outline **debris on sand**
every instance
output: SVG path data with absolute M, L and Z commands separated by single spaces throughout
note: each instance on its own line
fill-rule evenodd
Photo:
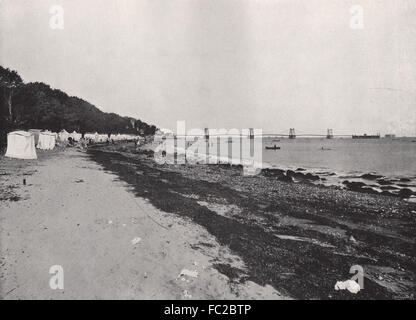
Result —
M 285 240 L 302 241 L 307 242 L 324 247 L 330 248 L 334 248 L 334 246 L 330 244 L 319 241 L 318 240 L 305 237 L 294 236 L 288 235 L 275 235 L 280 239 Z
M 354 294 L 358 293 L 360 290 L 361 289 L 359 284 L 356 281 L 352 280 L 348 280 L 344 281 L 337 281 L 335 285 L 335 290 L 343 290 L 347 289 L 350 292 Z
M 198 276 L 198 272 L 195 270 L 182 269 L 182 270 L 178 276 L 178 278 L 183 276 L 187 276 L 195 278 L 199 277 Z
M 359 242 L 351 235 L 349 239 L 350 242 L 357 244 Z
M 131 240 L 132 245 L 134 245 L 138 244 L 141 240 L 141 238 L 139 237 L 135 237 L 135 238 Z
M 184 290 L 183 293 L 184 298 L 188 298 L 191 299 L 192 297 L 191 293 L 190 295 L 189 292 L 186 290 Z

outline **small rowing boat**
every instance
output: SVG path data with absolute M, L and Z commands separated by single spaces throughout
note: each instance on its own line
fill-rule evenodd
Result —
M 273 146 L 266 146 L 265 149 L 270 150 L 279 150 L 282 148 L 280 147 L 275 145 Z

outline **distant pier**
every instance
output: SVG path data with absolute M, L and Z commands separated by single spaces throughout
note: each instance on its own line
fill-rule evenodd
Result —
M 246 138 L 253 139 L 257 137 L 282 138 L 296 139 L 298 137 L 305 137 L 303 138 L 311 137 L 332 139 L 337 137 L 340 138 L 365 139 L 377 139 L 381 138 L 380 133 L 374 134 L 375 135 L 369 134 L 358 135 L 354 134 L 335 134 L 332 128 L 326 130 L 326 135 L 323 131 L 321 134 L 313 133 L 296 133 L 295 128 L 290 128 L 288 133 L 263 132 L 255 134 L 255 130 L 252 128 L 248 128 L 248 134 L 244 134 Z M 221 133 L 210 132 L 210 128 L 204 128 L 204 132 L 199 134 L 191 135 L 196 138 L 198 137 L 203 137 L 205 141 L 209 141 L 211 137 L 233 136 L 242 138 L 244 136 L 240 133 L 233 133 L 235 132 L 229 134 L 225 133 Z M 386 134 L 385 138 L 393 138 L 396 136 L 392 134 Z M 174 134 L 175 137 L 186 137 L 186 135 L 178 135 Z

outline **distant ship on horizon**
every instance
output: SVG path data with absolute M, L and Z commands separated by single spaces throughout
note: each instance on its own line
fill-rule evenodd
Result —
M 378 139 L 380 138 L 380 134 L 372 135 L 362 134 L 364 135 L 352 135 L 352 139 Z

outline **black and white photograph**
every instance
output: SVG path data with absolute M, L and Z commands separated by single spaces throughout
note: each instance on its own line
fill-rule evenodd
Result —
M 415 300 L 416 285 L 416 0 L 0 0 L 0 300 L 144 300 L 162 303 L 154 315 L 196 318 L 201 316 L 236 315 L 244 317 L 255 311 L 255 302 L 290 300 Z

